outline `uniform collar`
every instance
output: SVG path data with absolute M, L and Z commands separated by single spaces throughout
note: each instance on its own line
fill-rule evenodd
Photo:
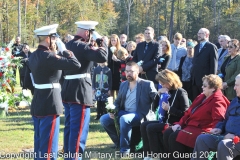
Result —
M 74 40 L 77 40 L 82 39 L 80 40 L 85 42 L 86 40 L 80 36 L 76 35 L 74 36 Z
M 49 48 L 45 46 L 41 45 L 39 45 L 37 49 L 44 50 L 44 51 L 49 50 Z

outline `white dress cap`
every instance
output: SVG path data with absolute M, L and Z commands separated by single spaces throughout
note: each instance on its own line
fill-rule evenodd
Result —
M 52 24 L 54 25 L 44 26 L 35 30 L 34 31 L 35 35 L 40 36 L 46 36 L 57 33 L 57 30 L 58 24 Z
M 94 21 L 79 21 L 74 23 L 76 24 L 78 28 L 89 30 L 94 30 L 96 25 L 98 25 L 98 22 Z

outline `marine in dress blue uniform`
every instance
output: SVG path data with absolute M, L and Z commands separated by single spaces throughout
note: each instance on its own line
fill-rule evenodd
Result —
M 72 52 L 66 50 L 61 53 L 62 57 L 55 54 L 53 47 L 57 39 L 56 36 L 56 30 L 59 24 L 53 24 L 55 25 L 45 26 L 40 28 L 34 31 L 38 37 L 40 42 L 38 47 L 36 51 L 34 51 L 29 59 L 29 70 L 30 68 L 34 87 L 35 87 L 34 94 L 31 106 L 31 113 L 34 123 L 34 149 L 35 155 L 34 159 L 36 160 L 40 159 L 53 160 L 57 159 L 58 145 L 59 128 L 60 124 L 60 119 L 59 115 L 62 114 L 63 106 L 61 102 L 62 101 L 61 94 L 61 87 L 59 81 L 61 74 L 62 70 L 75 70 L 80 68 L 80 64 L 72 53 Z
M 62 88 L 62 95 L 63 103 L 65 110 L 65 117 L 64 140 L 64 153 L 69 156 L 64 160 L 71 159 L 81 159 L 85 148 L 85 145 L 88 134 L 90 119 L 90 108 L 93 104 L 92 89 L 92 82 L 90 73 L 94 62 L 102 63 L 107 61 L 107 53 L 105 49 L 101 47 L 94 49 L 90 46 L 88 42 L 90 38 L 91 33 L 95 27 L 99 23 L 94 21 L 81 21 L 74 23 L 78 26 L 77 33 L 73 40 L 69 41 L 66 45 L 67 49 L 73 52 L 77 59 L 81 63 L 82 67 L 78 70 L 64 71 L 65 77 Z

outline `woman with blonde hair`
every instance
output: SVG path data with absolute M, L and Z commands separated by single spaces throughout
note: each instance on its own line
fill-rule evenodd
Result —
M 143 145 L 144 155 L 147 155 L 147 153 L 156 153 L 156 155 L 159 153 L 163 153 L 163 132 L 166 128 L 166 123 L 169 123 L 169 125 L 173 125 L 175 121 L 176 122 L 179 121 L 184 114 L 184 112 L 188 109 L 189 105 L 188 97 L 187 92 L 183 89 L 182 88 L 182 84 L 177 74 L 167 69 L 160 71 L 156 76 L 156 81 L 157 81 L 161 84 L 162 88 L 158 91 L 160 97 L 160 101 L 163 104 L 159 104 L 158 114 L 158 118 L 159 117 L 157 121 L 147 121 L 142 123 L 141 126 L 141 134 L 143 141 Z M 170 96 L 168 100 L 164 102 L 161 101 L 166 93 Z M 157 158 L 159 159 L 160 157 L 150 157 L 152 158 L 152 159 Z M 151 158 L 149 157 L 145 157 L 144 159 L 146 159 Z
M 120 84 L 120 75 L 119 70 L 121 66 L 119 65 L 121 64 L 119 59 L 117 57 L 117 53 L 118 51 L 121 47 L 120 41 L 119 37 L 115 34 L 112 34 L 109 39 L 108 52 L 108 67 L 111 69 L 112 73 L 112 85 L 111 96 L 115 97 L 113 98 L 115 99 L 118 93 L 119 88 Z
M 129 55 L 133 56 L 134 52 L 136 48 L 136 44 L 137 45 L 134 41 L 130 41 L 127 43 L 127 47 L 126 48 L 129 54 Z
M 158 69 L 159 71 L 167 68 L 171 58 L 171 46 L 169 40 L 166 38 L 163 39 L 159 41 L 160 44 L 162 49 L 161 54 L 158 61 Z

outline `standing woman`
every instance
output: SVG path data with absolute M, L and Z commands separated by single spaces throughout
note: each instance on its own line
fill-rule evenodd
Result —
M 169 40 L 166 38 L 165 38 L 160 41 L 160 45 L 162 45 L 162 55 L 160 55 L 158 65 L 158 69 L 159 71 L 162 70 L 166 69 L 170 61 L 171 57 L 171 46 Z
M 236 97 L 236 93 L 234 90 L 235 81 L 235 77 L 240 73 L 240 57 L 239 53 L 240 45 L 238 40 L 236 39 L 232 39 L 228 44 L 228 52 L 229 56 L 226 57 L 223 63 L 221 68 L 221 72 L 224 78 L 223 79 L 223 84 L 224 94 L 230 101 L 234 98 Z
M 135 52 L 136 46 L 137 45 L 134 41 L 130 41 L 127 43 L 127 47 L 126 48 L 129 54 L 129 55 L 133 56 L 134 54 L 134 50 Z
M 108 67 L 111 69 L 112 73 L 112 85 L 111 96 L 115 97 L 113 98 L 115 99 L 118 93 L 119 88 L 120 84 L 120 64 L 121 64 L 119 59 L 117 57 L 117 52 L 121 47 L 120 41 L 118 36 L 116 34 L 112 34 L 110 37 L 108 52 Z
M 194 54 L 194 48 L 196 45 L 196 43 L 194 41 L 190 40 L 187 43 L 187 55 L 182 57 L 180 60 L 180 62 L 178 72 L 178 77 L 179 75 L 181 82 L 182 80 L 183 87 L 187 92 L 190 100 L 193 101 L 192 93 L 192 89 L 191 74 L 192 62 Z

